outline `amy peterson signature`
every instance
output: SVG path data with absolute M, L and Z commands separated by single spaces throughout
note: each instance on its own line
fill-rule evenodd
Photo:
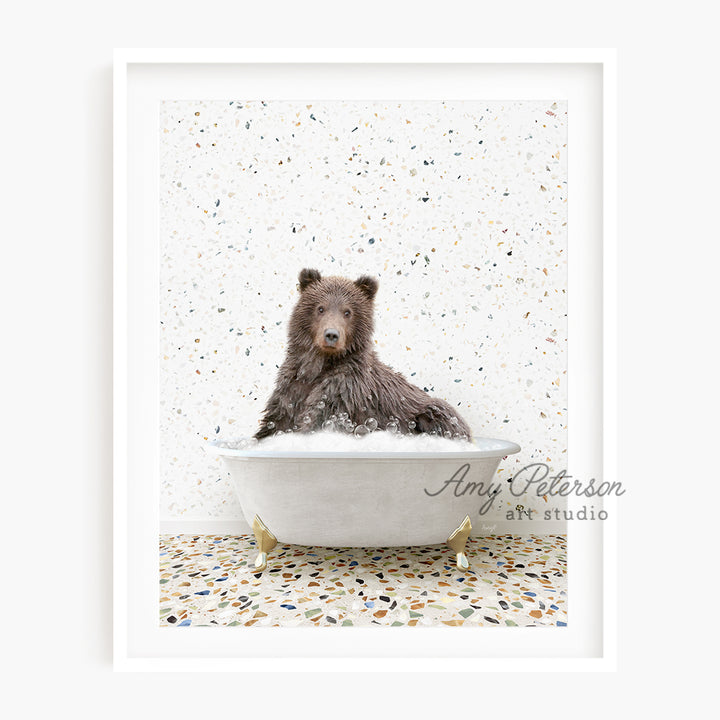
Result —
M 547 496 L 557 496 L 566 497 L 570 495 L 585 497 L 600 497 L 613 494 L 620 496 L 626 493 L 619 481 L 611 483 L 604 481 L 597 484 L 594 478 L 585 483 L 568 475 L 565 469 L 551 476 L 549 466 L 543 463 L 534 463 L 521 468 L 509 482 L 508 488 L 513 497 L 520 497 L 527 493 L 534 492 L 538 497 Z M 484 499 L 479 509 L 479 514 L 483 515 L 492 507 L 496 498 L 502 494 L 503 486 L 499 483 L 465 480 L 470 468 L 470 463 L 465 463 L 447 480 L 443 482 L 440 488 L 432 492 L 424 487 L 424 491 L 428 496 L 435 497 L 448 490 L 455 496 L 476 495 Z

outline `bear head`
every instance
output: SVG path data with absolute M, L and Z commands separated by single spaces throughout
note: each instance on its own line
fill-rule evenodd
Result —
M 299 273 L 299 285 L 300 297 L 290 318 L 289 337 L 290 348 L 303 352 L 314 352 L 327 357 L 340 357 L 348 354 L 360 352 L 370 347 L 373 329 L 373 301 L 378 288 L 378 280 L 369 276 L 362 276 L 354 281 L 336 276 L 322 277 L 318 270 L 306 268 Z

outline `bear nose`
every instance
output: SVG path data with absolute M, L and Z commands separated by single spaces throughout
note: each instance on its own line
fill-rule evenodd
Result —
M 327 329 L 324 334 L 324 338 L 327 345 L 335 345 L 339 339 L 339 332 L 335 329 Z

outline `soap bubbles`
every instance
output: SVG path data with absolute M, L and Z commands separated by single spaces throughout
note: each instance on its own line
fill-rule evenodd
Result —
M 460 418 L 456 416 L 448 418 L 449 430 L 436 422 L 433 428 L 421 431 L 416 418 L 409 412 L 398 417 L 391 415 L 386 418 L 381 416 L 381 420 L 368 415 L 368 407 L 370 412 L 377 409 L 374 403 L 356 410 L 357 414 L 352 416 L 346 411 L 340 411 L 327 416 L 331 409 L 328 405 L 327 395 L 323 395 L 320 400 L 309 405 L 296 404 L 295 424 L 283 430 L 278 429 L 276 421 L 270 420 L 260 426 L 272 436 L 290 435 L 327 437 L 327 433 L 334 433 L 336 438 L 343 436 L 350 436 L 355 439 L 364 439 L 367 443 L 369 436 L 381 436 L 391 443 L 404 443 L 412 438 L 423 438 L 430 442 L 444 442 L 450 439 L 454 443 L 469 443 L 470 437 L 462 431 Z M 249 445 L 244 441 L 239 449 L 248 449 Z M 292 408 L 293 404 L 289 402 L 288 407 Z

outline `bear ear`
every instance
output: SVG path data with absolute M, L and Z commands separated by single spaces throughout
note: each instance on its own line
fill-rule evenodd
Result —
M 378 288 L 378 280 L 370 276 L 361 276 L 355 281 L 355 285 L 371 300 L 374 298 Z
M 320 280 L 321 279 L 321 275 L 317 269 L 304 268 L 299 274 L 299 288 L 302 293 L 309 285 Z

